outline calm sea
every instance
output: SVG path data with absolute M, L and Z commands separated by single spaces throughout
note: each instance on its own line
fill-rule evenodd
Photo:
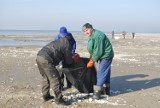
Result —
M 50 41 L 52 41 L 52 35 L 54 39 L 54 35 L 55 37 L 59 32 L 60 31 L 48 30 L 0 30 L 0 46 L 22 46 L 35 45 L 42 46 L 46 44 Z M 135 36 L 138 37 L 147 37 L 145 36 L 154 37 L 160 37 L 160 33 L 136 33 Z M 81 31 L 70 31 L 74 37 L 77 36 L 84 36 L 83 32 Z M 86 43 L 86 40 L 76 39 L 77 43 L 82 43 L 82 44 Z M 115 37 L 122 38 L 122 34 L 121 33 L 117 33 L 116 32 Z M 127 33 L 128 38 L 131 38 L 132 37 L 131 33 Z M 110 35 L 108 36 L 111 36 L 111 33 L 106 33 Z M 36 37 L 39 36 L 38 38 Z M 49 36 L 50 38 L 47 37 Z
M 37 46 L 43 46 L 49 42 L 49 41 L 53 41 L 52 40 L 52 35 L 54 40 L 54 36 L 57 36 L 59 32 L 60 31 L 48 30 L 0 30 L 0 46 L 28 46 L 32 45 Z M 69 31 L 71 32 L 73 36 L 79 36 L 84 35 L 83 32 L 79 31 Z M 48 36 L 51 37 L 51 38 L 47 38 Z M 38 39 L 37 36 L 40 36 Z
M 0 36 L 56 36 L 59 32 L 60 31 L 52 30 L 0 30 Z M 81 31 L 69 31 L 74 35 L 72 36 L 76 36 L 83 35 L 83 32 Z

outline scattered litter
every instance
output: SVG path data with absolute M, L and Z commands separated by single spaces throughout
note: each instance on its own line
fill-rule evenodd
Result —
M 129 89 L 128 89 L 125 91 L 132 92 L 135 90 Z
M 151 82 L 152 81 L 148 81 L 144 84 L 147 84 Z
M 64 99 L 73 103 L 79 102 L 92 103 L 104 104 L 113 105 L 126 105 L 126 101 L 122 100 L 124 99 L 109 100 L 109 96 L 107 95 L 101 95 L 100 99 L 98 100 L 93 99 L 92 96 L 93 98 L 93 93 L 85 94 L 87 93 L 73 92 L 74 93 L 69 92 L 68 93 L 64 95 Z M 119 93 L 119 91 L 116 91 L 116 93 Z

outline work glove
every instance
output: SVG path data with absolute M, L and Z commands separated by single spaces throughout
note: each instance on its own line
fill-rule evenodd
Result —
M 90 59 L 88 63 L 87 64 L 87 68 L 92 68 L 94 66 L 94 62 L 90 56 Z
M 75 63 L 77 63 L 78 62 L 80 58 L 79 54 L 75 53 L 72 57 L 73 58 Z

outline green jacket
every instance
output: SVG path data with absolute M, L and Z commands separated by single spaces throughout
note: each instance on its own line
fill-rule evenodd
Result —
M 91 55 L 92 56 L 92 60 L 96 62 L 101 59 L 109 59 L 114 57 L 114 52 L 111 44 L 109 40 L 106 35 L 102 32 L 98 30 L 94 29 L 90 37 L 89 38 L 87 47 L 88 51 Z

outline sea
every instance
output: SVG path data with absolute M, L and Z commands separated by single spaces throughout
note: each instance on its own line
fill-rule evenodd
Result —
M 60 32 L 56 30 L 0 30 L 0 36 L 3 36 L 1 35 L 6 36 L 54 36 L 58 34 Z M 83 35 L 83 32 L 81 31 L 69 31 L 75 36 Z
M 45 45 L 48 41 L 45 40 L 49 39 L 46 37 L 52 37 L 53 35 L 53 38 L 59 34 L 59 31 L 55 30 L 0 30 L 0 46 L 26 46 L 30 45 L 41 46 Z M 82 31 L 68 31 L 71 32 L 74 37 L 77 36 L 79 36 L 84 35 Z
M 35 46 L 43 46 L 49 42 L 50 41 L 54 40 L 54 37 L 58 35 L 59 33 L 59 31 L 57 30 L 0 30 L 0 46 L 30 46 L 28 45 Z M 158 37 L 158 38 L 160 37 L 160 33 L 135 33 L 135 37 L 148 37 L 146 36 L 153 37 Z M 81 31 L 68 31 L 72 33 L 72 34 L 75 38 L 79 36 L 84 36 L 84 33 Z M 115 39 L 118 39 L 122 38 L 122 34 L 121 32 L 117 32 L 116 34 L 115 32 Z M 77 41 L 77 43 L 86 44 L 87 42 L 87 40 L 83 40 L 79 38 L 75 41 Z M 127 35 L 130 39 L 132 37 L 132 33 L 127 33 Z M 110 36 L 111 38 L 111 32 L 106 32 L 107 36 Z M 51 38 L 48 38 L 49 37 Z

